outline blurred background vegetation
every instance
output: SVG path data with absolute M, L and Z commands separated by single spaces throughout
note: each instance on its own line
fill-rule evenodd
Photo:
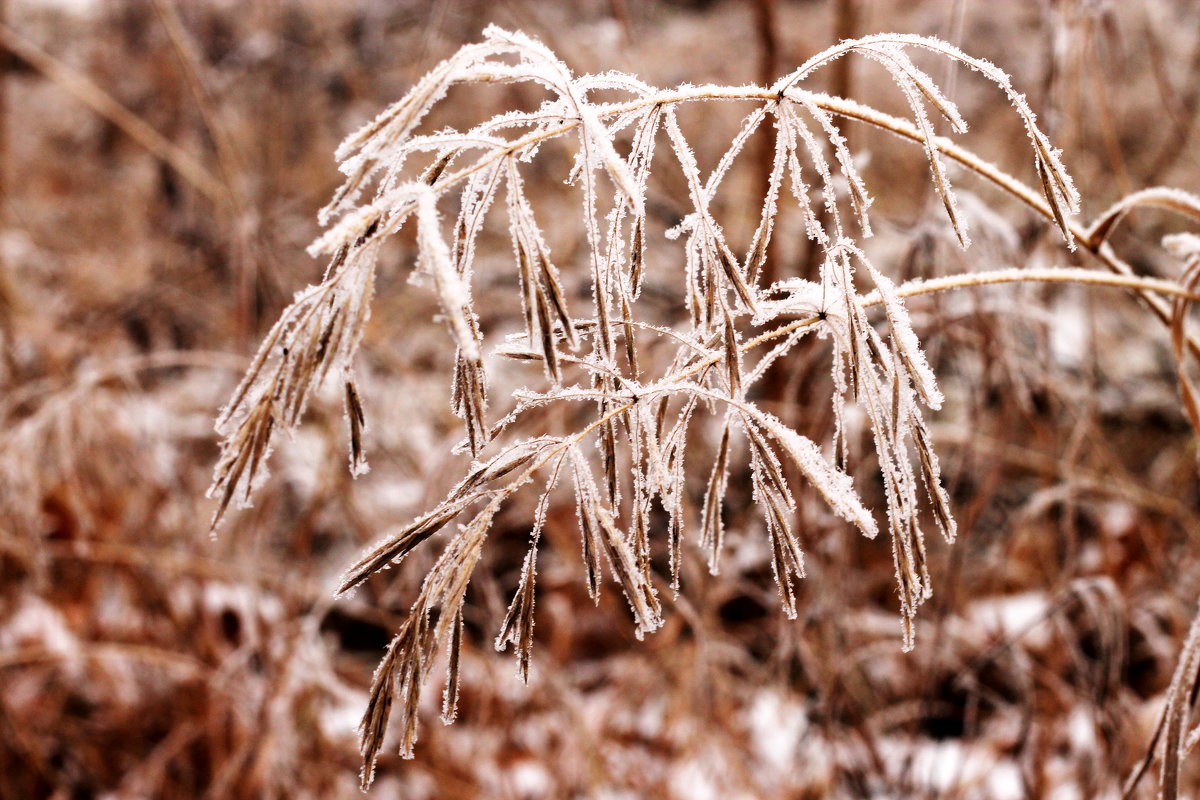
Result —
M 358 796 L 355 730 L 374 666 L 409 605 L 432 554 L 418 554 L 347 601 L 330 599 L 339 572 L 378 534 L 438 500 L 464 466 L 447 397 L 452 352 L 426 289 L 407 284 L 414 250 L 403 240 L 384 256 L 362 363 L 372 473 L 351 481 L 337 393 L 310 410 L 308 426 L 273 456 L 273 475 L 255 503 L 209 539 L 206 489 L 217 450 L 211 423 L 265 331 L 294 293 L 322 274 L 303 249 L 319 232 L 314 216 L 338 184 L 335 145 L 490 22 L 539 37 L 577 71 L 626 70 L 653 84 L 768 82 L 838 39 L 886 30 L 939 36 L 1010 71 L 1060 148 L 1093 216 L 1126 192 L 1159 183 L 1197 190 L 1200 17 L 1189 0 L 1015 0 L 999 4 L 966 0 L 593 0 L 568 4 L 539 0 L 4 0 L 0 5 L 0 674 L 0 798 L 326 798 Z M 593 608 L 583 585 L 572 504 L 550 510 L 531 685 L 520 686 L 511 659 L 490 647 L 524 555 L 529 509 L 518 505 L 500 518 L 469 600 L 461 714 L 452 728 L 434 721 L 435 690 L 415 761 L 384 755 L 372 798 L 1114 797 L 1147 746 L 1200 584 L 1195 446 L 1177 399 L 1167 332 L 1129 297 L 1109 291 L 1020 286 L 914 301 L 911 308 L 950 401 L 931 421 L 960 524 L 960 542 L 931 551 L 935 597 L 924 610 L 915 653 L 901 654 L 890 552 L 812 514 L 801 522 L 809 560 L 798 622 L 783 618 L 745 489 L 728 512 L 731 554 L 721 577 L 708 576 L 694 551 L 665 629 L 639 644 L 617 593 Z M 958 181 L 977 245 L 958 252 L 913 146 L 851 127 L 878 203 L 874 259 L 897 278 L 1032 264 L 1089 266 L 1045 224 L 977 182 Z M 964 143 L 1011 170 L 1027 169 L 1024 137 L 1000 95 L 972 74 L 933 72 L 973 126 Z M 828 366 L 819 353 L 780 372 L 770 389 L 777 412 L 829 434 L 828 394 L 809 391 Z M 897 110 L 903 106 L 877 66 L 846 60 L 816 78 L 827 90 Z M 1157 244 L 1178 222 L 1145 213 L 1113 242 L 1145 274 L 1177 274 Z M 737 129 L 739 110 L 710 105 L 680 115 L 706 168 Z M 539 99 L 524 90 L 467 91 L 431 125 L 460 125 Z M 755 225 L 765 174 L 751 159 L 716 211 L 733 231 Z M 509 246 L 497 228 L 479 292 L 512 296 Z M 545 210 L 556 253 L 582 247 L 576 208 Z M 678 220 L 683 177 L 664 172 L 651 196 L 652 214 Z M 811 257 L 799 235 L 776 254 L 775 275 L 809 274 Z M 531 167 L 533 202 L 565 197 L 559 171 Z M 869 462 L 858 476 L 868 496 L 873 487 Z

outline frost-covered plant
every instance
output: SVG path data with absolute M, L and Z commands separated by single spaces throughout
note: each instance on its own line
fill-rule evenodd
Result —
M 575 76 L 549 49 L 522 34 L 488 27 L 481 43 L 465 46 L 430 72 L 402 99 L 345 141 L 336 154 L 348 179 L 319 217 L 329 228 L 310 250 L 331 257 L 323 282 L 301 292 L 269 334 L 216 427 L 225 440 L 211 493 L 218 501 L 214 529 L 232 503 L 246 504 L 262 477 L 275 433 L 294 430 L 314 392 L 330 374 L 344 386 L 354 474 L 364 473 L 363 412 L 352 368 L 367 319 L 380 245 L 415 216 L 419 272 L 431 286 L 457 349 L 451 403 L 464 425 L 473 466 L 440 504 L 370 549 L 346 574 L 337 591 L 345 592 L 405 556 L 461 517 L 377 671 L 361 734 L 367 784 L 397 697 L 403 756 L 414 752 L 419 694 L 440 645 L 450 653 L 442 717 L 455 718 L 464 597 L 496 513 L 520 490 L 540 480 L 540 493 L 518 588 L 495 643 L 499 650 L 514 644 L 523 680 L 530 666 L 539 539 L 552 493 L 564 477 L 574 486 L 588 593 L 599 599 L 605 562 L 628 600 L 639 637 L 662 626 L 661 590 L 651 563 L 661 537 L 668 555 L 670 591 L 678 592 L 681 550 L 691 514 L 686 483 L 704 481 L 699 540 L 712 572 L 719 570 L 724 534 L 722 508 L 734 454 L 745 451 L 785 614 L 796 617 L 795 582 L 804 575 L 803 555 L 793 524 L 797 503 L 787 473 L 799 474 L 835 514 L 872 538 L 880 527 L 847 473 L 846 408 L 855 403 L 866 413 L 885 493 L 885 528 L 891 538 L 905 650 L 913 647 L 916 609 L 931 595 L 921 510 L 925 508 L 947 542 L 955 538 L 955 523 L 923 414 L 943 399 L 902 300 L 908 295 L 965 285 L 1020 280 L 1065 280 L 1118 285 L 1138 290 L 1165 320 L 1171 311 L 1153 292 L 1181 294 L 1177 284 L 1134 277 L 1103 242 L 1110 228 L 1137 200 L 1084 231 L 1069 220 L 1080 204 L 1075 187 L 1026 102 L 1003 71 L 935 39 L 885 34 L 839 43 L 769 87 L 684 86 L 666 92 L 621 73 Z M 936 192 L 963 247 L 970 241 L 942 160 L 947 156 L 1007 190 L 1056 223 L 1070 247 L 1078 241 L 1120 276 L 1075 269 L 984 272 L 898 286 L 863 253 L 872 197 L 838 125 L 846 118 L 867 123 L 922 145 Z M 934 132 L 929 106 L 957 133 L 967 128 L 957 108 L 908 56 L 912 50 L 930 51 L 981 73 L 1006 94 L 1027 132 L 1041 195 Z M 546 385 L 516 392 L 502 418 L 490 418 L 486 350 L 471 291 L 477 244 L 487 212 L 503 197 L 523 308 L 523 328 L 492 347 L 496 355 L 540 365 Z M 677 164 L 686 179 L 689 212 L 667 235 L 682 241 L 686 321 L 668 328 L 638 315 L 647 262 L 646 192 L 657 157 Z M 555 138 L 576 142 L 569 182 L 580 190 L 591 298 L 573 297 L 541 230 L 521 172 Z M 771 366 L 812 333 L 831 350 L 835 431 L 831 455 L 756 402 L 751 390 Z M 732 242 L 711 210 L 713 197 L 753 135 L 774 128 L 774 154 L 757 228 L 746 243 Z M 502 113 L 465 131 L 417 132 L 424 118 L 452 86 L 473 83 L 530 83 L 550 92 L 540 109 Z M 807 90 L 802 83 L 817 69 L 852 52 L 876 61 L 892 76 L 913 114 L 909 122 L 850 100 Z M 720 99 L 756 102 L 714 170 L 703 175 L 675 112 L 681 104 Z M 808 237 L 823 255 L 815 282 L 790 277 L 767 287 L 761 280 L 783 203 L 796 203 Z M 567 404 L 592 411 L 573 431 L 522 438 L 515 434 L 546 409 Z M 701 467 L 685 457 L 689 437 L 705 415 L 716 420 L 715 461 Z M 651 510 L 657 504 L 665 513 L 666 531 L 655 530 Z M 444 223 L 438 205 L 456 199 L 457 214 Z M 1194 210 L 1200 202 L 1181 194 L 1173 199 Z M 598 92 L 625 98 L 600 102 Z

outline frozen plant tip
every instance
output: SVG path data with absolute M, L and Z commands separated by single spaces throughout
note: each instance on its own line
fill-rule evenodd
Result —
M 596 601 L 610 572 L 628 603 L 639 638 L 663 625 L 663 577 L 678 592 L 684 533 L 696 527 L 710 571 L 719 571 L 724 537 L 723 509 L 732 469 L 747 467 L 785 613 L 797 616 L 795 585 L 805 572 L 796 523 L 797 491 L 814 491 L 835 515 L 873 538 L 881 527 L 847 474 L 846 407 L 856 403 L 867 420 L 884 490 L 883 525 L 892 541 L 904 650 L 913 647 L 916 610 L 931 594 L 924 527 L 931 519 L 947 542 L 957 531 L 924 415 L 943 399 L 903 300 L 921 287 L 897 284 L 870 262 L 860 243 L 870 232 L 871 192 L 839 127 L 847 119 L 881 128 L 920 145 L 954 235 L 965 248 L 970 238 L 944 163 L 948 157 L 1021 199 L 1058 226 L 1070 247 L 1077 240 L 1094 253 L 1123 207 L 1096 234 L 1073 224 L 1080 196 L 1029 107 L 1002 70 L 935 39 L 891 34 L 841 42 L 768 87 L 683 86 L 666 92 L 621 73 L 575 76 L 549 49 L 526 36 L 489 26 L 481 42 L 464 47 L 432 70 L 402 99 L 344 141 L 336 154 L 347 180 L 319 217 L 328 229 L 310 251 L 330 258 L 323 281 L 299 293 L 270 332 L 216 425 L 224 441 L 210 494 L 218 500 L 214 529 L 234 502 L 245 505 L 262 479 L 275 435 L 295 429 L 315 391 L 329 375 L 344 386 L 355 474 L 366 470 L 361 437 L 366 422 L 354 375 L 382 243 L 415 217 L 418 270 L 437 300 L 455 350 L 451 406 L 466 430 L 462 446 L 475 460 L 438 506 L 384 538 L 347 571 L 338 592 L 347 591 L 447 530 L 446 542 L 376 674 L 360 733 L 366 786 L 393 712 L 399 715 L 400 753 L 413 755 L 419 696 L 440 647 L 449 651 L 443 718 L 455 718 L 464 597 L 496 514 L 517 492 L 531 486 L 538 495 L 527 556 L 495 646 L 514 645 L 522 679 L 530 671 L 538 544 L 552 493 L 563 480 L 573 484 L 587 588 Z M 934 132 L 930 109 L 960 133 L 967 125 L 956 106 L 910 58 L 911 51 L 929 51 L 978 72 L 1004 91 L 1029 136 L 1036 192 Z M 757 404 L 755 388 L 773 364 L 809 340 L 831 350 L 835 456 Z M 687 318 L 667 328 L 642 311 L 642 288 L 651 267 L 646 195 L 653 168 L 666 160 L 682 172 L 687 213 L 667 234 L 682 247 L 680 298 Z M 578 189 L 586 249 L 578 265 L 552 253 L 522 179 L 528 164 L 556 139 L 567 143 L 574 162 L 566 179 Z M 485 342 L 471 289 L 486 212 L 503 196 L 522 325 L 500 342 Z M 733 241 L 713 211 L 713 200 L 736 159 L 757 132 L 773 128 L 774 150 L 758 221 L 748 242 Z M 422 131 L 422 121 L 455 84 L 531 84 L 548 93 L 540 108 L 502 113 L 465 130 Z M 803 87 L 820 67 L 853 53 L 871 59 L 887 70 L 911 111 L 911 121 Z M 712 100 L 738 100 L 756 104 L 711 172 L 703 175 L 676 110 L 680 105 Z M 821 258 L 814 279 L 762 284 L 777 220 L 785 204 L 793 204 Z M 515 392 L 499 417 L 490 418 L 485 352 L 534 365 L 545 385 Z M 547 409 L 566 406 L 577 427 L 552 434 Z M 1110 275 L 1107 280 L 1148 295 L 1169 285 Z M 686 459 L 689 439 L 716 455 L 713 460 Z M 585 272 L 590 296 L 572 291 L 577 267 Z M 659 576 L 652 566 L 655 554 L 665 552 L 671 575 Z M 1086 278 L 1087 270 L 1062 270 L 1063 279 Z M 704 486 L 699 505 L 689 497 L 689 486 Z M 1017 273 L 1002 280 L 1055 279 Z

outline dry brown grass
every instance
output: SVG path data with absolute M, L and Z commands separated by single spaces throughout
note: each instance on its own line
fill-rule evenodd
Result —
M 759 508 L 784 613 L 796 619 L 796 581 L 805 576 L 803 551 L 793 527 L 797 506 L 784 472 L 785 463 L 822 495 L 830 510 L 874 539 L 878 525 L 848 477 L 847 404 L 866 414 L 885 494 L 906 650 L 913 649 L 916 610 L 933 595 L 917 493 L 923 486 L 933 519 L 948 543 L 957 529 L 921 405 L 936 411 L 944 401 L 901 298 L 907 294 L 1025 281 L 1103 283 L 1133 289 L 1163 316 L 1161 294 L 1177 298 L 1171 318 L 1176 357 L 1182 366 L 1190 341 L 1183 322 L 1193 283 L 1141 280 L 1105 243 L 1117 221 L 1138 205 L 1161 205 L 1200 221 L 1200 198 L 1178 190 L 1152 190 L 1121 200 L 1082 233 L 1082 244 L 1118 276 L 1068 269 L 965 273 L 899 287 L 867 258 L 860 241 L 873 235 L 867 211 L 873 200 L 835 119 L 864 121 L 923 146 L 933 186 L 961 247 L 971 243 L 942 159 L 943 152 L 1050 218 L 1074 250 L 1079 195 L 1025 99 L 1001 70 L 936 39 L 894 33 L 849 40 L 819 53 L 769 87 L 686 86 L 663 92 L 624 72 L 576 77 L 554 53 L 526 35 L 488 27 L 481 43 L 462 47 L 337 149 L 345 181 L 321 216 L 330 229 L 309 251 L 332 258 L 323 282 L 302 292 L 273 328 L 216 426 L 225 439 L 211 494 L 219 500 L 214 529 L 235 497 L 245 505 L 263 476 L 277 431 L 295 432 L 310 399 L 331 373 L 345 388 L 352 474 L 367 471 L 362 441 L 365 418 L 354 375 L 382 245 L 416 217 L 417 275 L 429 281 L 457 350 L 451 406 L 467 427 L 463 448 L 477 460 L 444 501 L 368 551 L 339 584 L 341 594 L 403 559 L 460 516 L 469 517 L 423 580 L 421 592 L 377 670 L 361 731 L 366 789 L 398 698 L 402 756 L 413 758 L 421 691 L 439 647 L 449 647 L 442 719 L 457 718 L 464 601 L 495 517 L 517 492 L 546 472 L 519 584 L 495 644 L 517 646 L 520 676 L 528 679 L 538 553 L 545 514 L 565 467 L 574 487 L 589 597 L 601 600 L 602 554 L 629 603 L 638 639 L 664 625 L 654 560 L 665 559 L 676 598 L 689 518 L 687 444 L 714 429 L 697 412 L 719 419 L 716 454 L 698 514 L 710 573 L 719 574 L 733 431 L 748 454 L 753 498 Z M 484 338 L 472 294 L 477 241 L 502 186 L 516 264 L 523 331 L 507 335 L 498 355 L 542 365 L 548 388 L 517 391 L 499 422 L 489 424 Z M 968 127 L 955 105 L 909 57 L 909 50 L 927 50 L 983 74 L 1006 94 L 1029 136 L 1041 197 L 990 163 L 936 135 L 927 114 L 930 105 L 961 135 Z M 570 300 L 521 176 L 549 142 L 572 134 L 578 138 L 568 181 L 581 189 L 588 270 L 594 317 L 572 316 Z M 684 239 L 683 319 L 654 323 L 639 303 L 647 277 L 664 268 L 648 262 L 647 192 L 659 139 L 665 139 L 688 188 L 687 213 L 665 236 Z M 835 428 L 831 460 L 807 437 L 762 407 L 752 386 L 772 368 L 781 368 L 809 332 L 830 343 Z M 709 205 L 750 138 L 770 120 L 776 130 L 773 161 L 759 224 L 739 259 Z M 476 84 L 532 84 L 551 94 L 536 110 L 504 112 L 467 129 L 418 134 L 419 125 L 454 86 Z M 911 122 L 848 99 L 804 90 L 803 82 L 824 65 L 854 54 L 881 63 L 910 106 Z M 716 100 L 757 102 L 710 174 L 703 176 L 677 118 L 677 106 Z M 808 239 L 823 252 L 816 282 L 794 278 L 762 286 L 771 240 L 786 188 L 795 202 Z M 575 417 L 575 427 L 557 435 L 526 419 L 568 403 L 595 405 L 595 417 Z M 449 236 L 439 217 L 438 200 L 460 193 Z M 1181 365 L 1186 408 L 1200 430 L 1194 392 Z M 886 335 L 868 320 L 871 305 L 885 309 Z M 1166 745 L 1173 754 L 1181 744 L 1174 723 Z M 589 455 L 594 448 L 604 482 L 597 484 Z M 856 273 L 870 278 L 871 295 L 857 288 Z M 773 344 L 751 368 L 743 358 Z M 667 515 L 666 526 L 655 525 L 654 504 Z M 516 441 L 483 453 L 502 435 Z M 536 431 L 534 438 L 512 437 L 522 427 Z M 616 92 L 619 99 L 600 103 L 593 96 Z M 371 184 L 374 198 L 355 206 Z
M 1197 210 L 1192 195 L 1137 185 L 1195 186 L 1186 68 L 1198 51 L 1175 3 L 1100 8 L 1017 4 L 1002 13 L 930 2 L 900 12 L 860 3 L 666 5 L 373 7 L 282 4 L 242 13 L 156 0 L 77 18 L 17 4 L 6 41 L 39 42 L 6 77 L 13 116 L 3 255 L 4 437 L 0 445 L 0 570 L 0 796 L 356 796 L 357 754 L 350 720 L 370 704 L 371 667 L 399 629 L 375 686 L 376 710 L 399 669 L 403 725 L 372 715 L 378 796 L 1040 796 L 1070 789 L 1088 797 L 1192 790 L 1196 779 L 1176 745 L 1190 746 L 1194 647 L 1180 651 L 1194 607 L 1195 467 L 1187 319 L 1194 257 L 1179 221 Z M 535 109 L 555 92 L 520 84 L 548 54 L 534 42 L 494 34 L 517 54 L 487 59 L 491 86 L 454 86 L 413 135 L 380 138 L 415 150 L 378 202 L 353 201 L 322 241 L 348 256 L 285 312 L 316 231 L 310 212 L 334 186 L 328 155 L 343 134 L 492 22 L 529 31 L 580 71 L 619 68 L 660 86 L 709 79 L 719 86 L 664 92 L 622 78 L 581 98 L 591 110 L 549 108 L 564 123 L 530 161 L 515 160 L 522 134 L 480 123 L 514 108 L 541 138 Z M 986 81 L 916 49 L 911 67 L 877 39 L 862 46 L 884 66 L 846 56 L 789 88 L 789 109 L 759 81 L 765 64 L 796 65 L 837 37 L 882 29 L 927 32 L 1011 65 L 1050 137 L 1041 140 Z M 277 384 L 248 383 L 229 408 L 228 519 L 217 543 L 206 538 L 205 469 L 216 458 L 207 420 L 245 367 Z M 394 756 L 439 698 L 413 699 L 425 676 L 445 666 L 456 676 L 441 699 L 455 726 L 424 725 L 411 762 Z M 451 224 L 495 164 L 497 203 L 464 240 Z M 1063 147 L 1094 223 L 1076 222 L 1049 140 Z M 381 531 L 392 531 L 340 585 L 361 582 L 354 599 L 329 600 L 337 570 Z M 846 533 L 842 515 L 889 529 L 896 550 Z M 706 60 L 734 30 L 768 48 Z M 581 145 L 605 151 L 614 149 L 563 185 Z M 942 522 L 957 544 L 922 548 L 919 530 Z M 315 329 L 315 349 L 293 328 L 264 329 L 280 312 Z M 894 628 L 925 602 L 913 652 Z M 462 152 L 452 128 L 494 138 L 484 149 Z M 1015 39 L 1047 44 L 1013 63 L 1002 52 Z M 792 151 L 811 190 L 790 198 Z M 257 336 L 293 342 L 244 358 Z M 362 579 L 407 552 L 392 580 Z M 926 124 L 904 99 L 946 111 Z M 379 218 L 356 252 L 361 212 Z M 519 674 L 490 650 L 512 644 Z M 559 90 L 596 86 L 560 72 Z M 373 153 L 385 179 L 397 151 Z M 960 115 L 974 130 L 942 138 Z M 415 262 L 426 285 L 405 286 Z M 451 370 L 461 390 L 445 403 Z

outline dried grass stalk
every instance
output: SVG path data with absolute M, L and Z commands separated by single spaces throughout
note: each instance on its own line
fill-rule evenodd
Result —
M 700 515 L 701 544 L 715 573 L 725 537 L 721 513 L 736 455 L 745 451 L 784 612 L 797 616 L 795 583 L 804 576 L 804 557 L 793 524 L 796 501 L 782 464 L 787 461 L 835 514 L 872 538 L 880 528 L 846 471 L 845 411 L 854 403 L 865 411 L 885 493 L 885 526 L 892 541 L 905 650 L 913 646 L 917 608 L 931 595 L 923 526 L 930 517 L 950 542 L 956 525 L 923 415 L 943 399 L 903 300 L 927 292 L 1019 280 L 1066 280 L 1134 289 L 1173 327 L 1177 353 L 1200 352 L 1181 321 L 1200 274 L 1193 259 L 1184 285 L 1134 276 L 1104 240 L 1131 207 L 1154 203 L 1195 215 L 1200 201 L 1191 195 L 1159 192 L 1130 197 L 1084 231 L 1071 218 L 1079 208 L 1079 194 L 1028 105 L 1001 70 L 936 39 L 889 34 L 845 41 L 817 55 L 770 87 L 683 86 L 667 92 L 620 73 L 576 77 L 550 50 L 528 37 L 489 26 L 483 38 L 439 64 L 404 97 L 342 143 L 336 154 L 348 179 L 319 217 L 328 230 L 310 249 L 331 259 L 322 283 L 302 291 L 273 327 L 216 426 L 224 441 L 210 494 L 219 500 L 213 527 L 262 482 L 275 435 L 295 430 L 308 403 L 331 373 L 344 385 L 353 471 L 365 472 L 364 415 L 352 368 L 368 315 L 379 246 L 416 217 L 419 274 L 427 279 L 455 347 L 451 409 L 465 424 L 464 448 L 477 460 L 440 504 L 370 549 L 343 577 L 341 593 L 400 560 L 466 514 L 470 521 L 451 533 L 377 673 L 361 731 L 366 786 L 393 710 L 400 716 L 400 753 L 413 755 L 419 693 L 437 648 L 447 646 L 450 660 L 442 716 L 456 716 L 464 596 L 495 515 L 506 501 L 544 471 L 546 478 L 519 584 L 494 644 L 515 646 L 521 679 L 529 675 L 533 634 L 538 540 L 560 471 L 572 477 L 587 591 L 598 600 L 607 565 L 630 606 L 639 638 L 663 624 L 652 561 L 654 504 L 666 510 L 671 586 L 678 592 L 684 530 L 690 529 L 688 442 L 712 454 Z M 950 159 L 1022 200 L 1059 227 L 1069 247 L 1077 240 L 1118 275 L 1075 269 L 970 274 L 898 286 L 869 260 L 859 245 L 870 233 L 871 194 L 839 125 L 848 120 L 863 121 L 921 145 L 951 228 L 964 248 L 970 240 L 944 161 Z M 472 293 L 477 243 L 487 215 L 503 188 L 523 325 L 496 348 L 498 355 L 540 366 L 547 385 L 515 392 L 503 418 L 489 425 L 485 346 Z M 934 132 L 926 111 L 931 107 L 959 133 L 967 127 L 958 109 L 908 54 L 926 50 L 981 73 L 1005 94 L 1028 133 L 1037 191 Z M 691 323 L 672 327 L 638 317 L 650 264 L 645 199 L 660 138 L 685 178 L 687 214 L 667 235 L 681 242 L 684 279 L 681 300 Z M 571 296 L 522 182 L 524 166 L 557 140 L 574 143 L 569 178 L 580 197 L 592 315 L 576 316 L 583 301 Z M 831 352 L 836 457 L 753 401 L 752 387 L 774 363 L 794 352 L 809 332 Z M 712 210 L 713 199 L 752 135 L 770 122 L 775 146 L 758 224 L 749 242 L 732 244 Z M 539 109 L 504 112 L 469 129 L 421 132 L 421 122 L 454 84 L 525 83 L 548 93 Z M 871 59 L 887 70 L 913 114 L 910 121 L 803 87 L 812 72 L 851 53 Z M 757 103 L 710 175 L 702 174 L 676 113 L 677 105 L 723 99 Z M 798 208 L 806 234 L 823 255 L 817 280 L 760 285 L 775 225 L 786 202 Z M 595 411 L 571 431 L 521 440 L 516 432 L 548 417 L 540 412 L 568 404 Z M 1196 393 L 1180 369 L 1190 415 L 1200 423 Z M 457 202 L 453 223 L 444 224 L 440 209 Z M 611 103 L 591 99 L 599 90 L 624 97 Z M 1174 315 L 1156 292 L 1175 295 Z M 770 344 L 750 368 L 746 358 Z

